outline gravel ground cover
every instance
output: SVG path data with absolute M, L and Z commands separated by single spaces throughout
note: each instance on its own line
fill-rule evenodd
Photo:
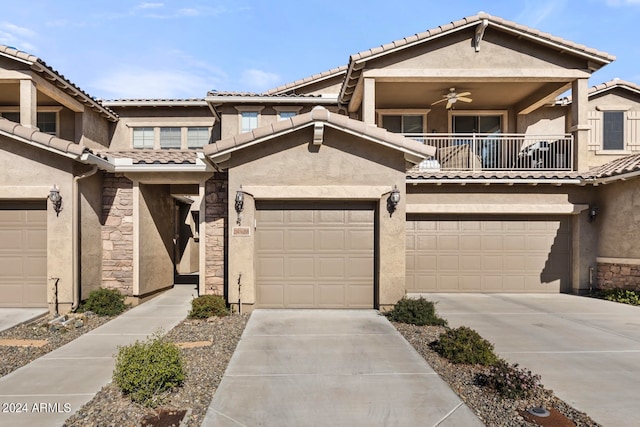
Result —
M 441 357 L 429 345 L 438 339 L 440 334 L 444 332 L 447 328 L 438 326 L 418 326 L 392 322 L 396 328 L 428 363 L 436 371 L 487 426 L 516 427 L 541 425 L 525 421 L 520 412 L 532 407 L 554 408 L 574 423 L 577 427 L 590 426 L 601 426 L 584 413 L 575 409 L 556 397 L 551 390 L 544 389 L 525 400 L 516 400 L 504 399 L 494 392 L 476 384 L 476 375 L 488 372 L 488 368 L 472 365 L 456 365 Z M 556 426 L 563 426 L 568 424 L 552 424 Z M 541 382 L 544 384 L 544 377 Z
M 53 315 L 48 315 L 12 328 L 0 333 L 0 340 L 47 340 L 46 344 L 41 347 L 32 346 L 0 345 L 0 377 L 8 374 L 13 371 L 46 354 L 111 320 L 114 317 L 90 315 L 79 315 L 82 320 L 83 326 L 76 328 L 75 324 L 70 328 L 53 329 L 48 322 L 53 319 Z
M 210 403 L 242 334 L 249 315 L 233 315 L 221 318 L 213 318 L 205 320 L 186 319 L 166 334 L 167 339 L 177 343 L 199 343 L 193 348 L 180 348 L 184 358 L 187 375 L 183 386 L 168 394 L 164 404 L 159 409 L 185 409 L 189 410 L 186 426 L 200 426 Z M 95 397 L 65 422 L 64 426 L 103 427 L 140 426 L 143 418 L 156 414 L 157 411 L 134 403 L 128 398 L 123 396 L 116 386 L 111 383 L 104 387 Z M 211 341 L 211 345 L 202 345 L 207 341 Z

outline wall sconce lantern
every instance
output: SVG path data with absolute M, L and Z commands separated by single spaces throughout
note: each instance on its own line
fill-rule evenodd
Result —
M 394 187 L 390 193 L 388 198 L 387 201 L 387 207 L 390 214 L 391 214 L 395 211 L 400 200 L 400 192 L 396 185 L 394 185 Z
M 59 191 L 58 187 L 54 184 L 54 185 L 51 189 L 48 197 L 51 202 L 56 213 L 56 216 L 58 216 L 62 209 L 62 198 Z
M 242 186 L 240 186 L 240 189 L 236 192 L 235 201 L 235 209 L 238 215 L 238 216 L 237 222 L 239 226 L 241 223 L 241 212 L 243 211 L 244 203 L 244 193 L 242 190 Z
M 588 216 L 588 220 L 591 224 L 591 222 L 595 222 L 599 211 L 599 207 L 596 205 L 590 205 L 589 207 Z

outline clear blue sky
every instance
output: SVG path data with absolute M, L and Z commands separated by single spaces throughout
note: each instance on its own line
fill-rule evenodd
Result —
M 596 73 L 589 83 L 593 85 L 617 77 L 640 84 L 640 45 L 639 41 L 640 0 L 417 0 L 403 1 L 359 0 L 147 0 L 28 0 L 18 1 L 0 0 L 0 44 L 10 45 L 35 55 L 93 96 L 106 99 L 125 98 L 175 98 L 204 97 L 208 90 L 260 91 L 348 63 L 349 55 L 483 11 L 510 20 L 616 55 L 617 60 Z

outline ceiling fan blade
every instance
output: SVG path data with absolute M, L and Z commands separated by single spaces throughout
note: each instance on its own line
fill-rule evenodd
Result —
M 465 92 L 463 92 L 456 95 L 459 97 L 464 97 L 472 94 L 470 93 L 472 92 L 467 92 L 469 91 Z
M 452 105 L 456 102 L 455 99 L 456 98 L 452 98 L 450 99 L 449 99 L 446 105 L 446 109 L 451 109 Z
M 431 104 L 432 105 L 433 105 L 443 102 L 448 101 L 448 99 L 446 98 L 439 100 Z
M 456 99 L 459 101 L 465 102 L 469 103 L 473 101 L 472 100 L 471 98 L 463 97 L 460 96 Z

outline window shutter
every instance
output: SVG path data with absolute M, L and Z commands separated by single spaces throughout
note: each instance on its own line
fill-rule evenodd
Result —
M 602 123 L 602 112 L 593 110 L 588 112 L 588 124 L 590 128 L 588 132 L 588 138 L 587 136 L 588 146 L 589 151 L 596 151 L 602 148 L 602 138 L 603 134 Z
M 625 134 L 627 146 L 631 151 L 640 151 L 640 111 L 626 111 L 627 120 L 625 122 Z

